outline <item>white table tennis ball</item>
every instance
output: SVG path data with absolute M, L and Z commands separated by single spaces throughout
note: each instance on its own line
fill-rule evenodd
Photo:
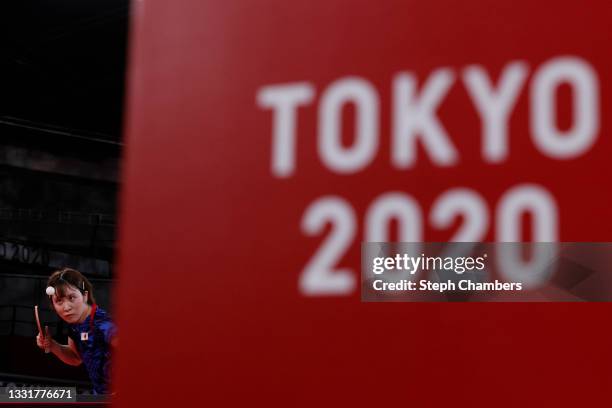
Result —
M 55 294 L 55 290 L 54 287 L 50 286 L 49 285 L 46 289 L 46 293 L 48 296 L 52 296 Z

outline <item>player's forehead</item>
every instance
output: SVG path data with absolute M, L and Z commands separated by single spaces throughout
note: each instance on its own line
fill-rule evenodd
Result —
M 56 288 L 56 293 L 53 298 L 59 299 L 70 296 L 71 295 L 76 295 L 80 293 L 80 291 L 76 288 L 71 285 L 65 284 L 63 285 L 58 285 Z

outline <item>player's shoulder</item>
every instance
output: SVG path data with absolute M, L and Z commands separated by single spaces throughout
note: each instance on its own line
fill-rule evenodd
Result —
M 105 329 L 110 329 L 115 327 L 115 326 L 114 322 L 109 313 L 105 311 L 105 310 L 98 307 L 96 310 L 95 319 L 95 325 L 104 330 Z
M 112 320 L 112 319 L 109 313 L 104 309 L 98 306 L 96 306 L 95 317 L 96 320 Z

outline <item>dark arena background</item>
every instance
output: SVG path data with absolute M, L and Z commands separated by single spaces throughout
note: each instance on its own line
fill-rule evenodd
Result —
M 36 326 L 32 307 L 39 304 L 42 320 L 48 324 L 55 339 L 66 345 L 66 330 L 44 293 L 48 276 L 59 267 L 69 266 L 80 270 L 94 285 L 97 304 L 113 313 L 112 287 L 116 277 L 115 257 L 117 222 L 117 201 L 120 188 L 124 84 L 128 26 L 128 1 L 107 0 L 81 2 L 69 1 L 31 1 L 3 2 L 0 13 L 1 75 L 0 122 L 0 386 L 19 385 L 76 386 L 79 393 L 88 393 L 91 386 L 85 368 L 65 365 L 53 356 L 44 354 L 35 344 Z

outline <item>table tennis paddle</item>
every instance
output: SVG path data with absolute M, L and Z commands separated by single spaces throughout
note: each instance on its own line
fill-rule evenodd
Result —
M 38 309 L 38 305 L 35 305 L 34 309 L 37 326 L 40 334 L 42 338 L 45 338 L 46 334 L 43 330 L 42 327 L 39 315 Z M 45 348 L 45 353 L 49 353 L 51 351 L 47 348 Z

